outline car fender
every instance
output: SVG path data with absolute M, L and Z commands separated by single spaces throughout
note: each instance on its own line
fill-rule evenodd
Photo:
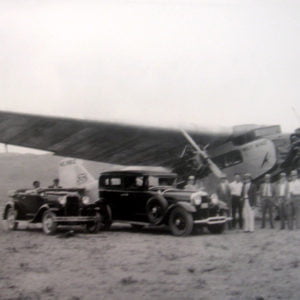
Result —
M 185 209 L 186 211 L 190 213 L 194 213 L 196 212 L 196 208 L 191 204 L 187 202 L 179 201 L 181 202 L 178 202 L 170 206 L 168 210 L 168 213 L 170 213 L 170 211 L 177 207 L 181 207 Z
M 10 200 L 6 202 L 3 212 L 3 219 L 6 219 L 7 215 L 8 209 L 12 207 L 13 208 L 15 208 L 15 204 L 14 201 Z
M 45 204 L 41 206 L 35 216 L 32 220 L 31 222 L 34 223 L 40 222 L 42 221 L 42 217 L 45 211 L 49 209 L 51 210 L 55 210 L 57 209 L 53 209 L 47 204 Z

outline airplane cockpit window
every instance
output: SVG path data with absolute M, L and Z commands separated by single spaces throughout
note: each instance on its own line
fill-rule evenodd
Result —
M 232 143 L 235 145 L 242 145 L 250 142 L 255 140 L 256 138 L 256 137 L 253 131 L 240 135 L 236 136 L 232 138 Z
M 222 169 L 225 168 L 241 163 L 243 161 L 242 156 L 240 151 L 236 150 L 232 151 L 231 151 L 219 156 L 212 158 L 212 160 L 216 163 L 218 167 Z

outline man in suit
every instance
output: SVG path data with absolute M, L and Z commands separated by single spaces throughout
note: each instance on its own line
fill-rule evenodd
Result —
M 266 215 L 268 212 L 270 227 L 274 229 L 273 218 L 273 209 L 275 205 L 276 190 L 275 186 L 271 183 L 271 178 L 270 174 L 266 174 L 264 177 L 264 181 L 265 182 L 260 185 L 259 193 L 259 197 L 262 209 L 262 221 L 261 228 L 265 228 L 266 219 Z
M 291 203 L 290 204 L 293 211 L 295 215 L 295 221 L 296 229 L 300 229 L 300 179 L 298 178 L 298 174 L 297 170 L 293 170 L 292 172 L 291 170 L 291 180 L 289 183 L 289 190 L 291 199 Z
M 217 188 L 216 194 L 217 192 L 218 199 L 226 203 L 228 207 L 228 217 L 231 217 L 231 210 L 232 206 L 231 199 L 231 192 L 229 184 L 226 176 L 224 175 L 220 178 L 220 182 Z M 232 229 L 231 222 L 228 222 L 228 229 Z
M 233 217 L 232 224 L 234 229 L 236 225 L 236 213 L 238 213 L 238 218 L 239 228 L 241 229 L 243 228 L 242 211 L 242 202 L 241 195 L 243 184 L 241 177 L 239 174 L 235 174 L 234 179 L 235 180 L 230 183 L 231 196 L 232 196 L 231 200 L 232 204 L 232 219 Z
M 244 231 L 247 232 L 254 232 L 255 226 L 255 218 L 254 209 L 256 205 L 256 196 L 257 190 L 256 186 L 252 181 L 251 174 L 247 173 L 244 176 L 244 183 L 242 189 L 243 208 L 244 226 Z
M 289 183 L 286 176 L 286 173 L 282 173 L 281 172 L 279 181 L 277 185 L 276 196 L 277 194 L 277 201 L 279 210 L 279 214 L 281 226 L 281 229 L 285 229 L 285 222 L 287 219 L 287 225 L 289 230 L 293 229 L 292 210 L 289 191 Z

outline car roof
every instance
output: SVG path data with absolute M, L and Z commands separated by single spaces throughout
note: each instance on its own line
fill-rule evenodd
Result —
M 100 174 L 100 176 L 105 175 L 113 175 L 124 176 L 128 175 L 137 176 L 142 176 L 146 175 L 151 176 L 162 176 L 173 177 L 177 177 L 177 174 L 175 173 L 168 172 L 164 171 L 148 170 L 116 170 L 112 171 L 107 171 Z

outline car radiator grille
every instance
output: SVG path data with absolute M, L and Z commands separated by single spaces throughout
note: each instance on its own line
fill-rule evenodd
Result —
M 68 216 L 75 216 L 79 215 L 79 211 L 80 207 L 79 202 L 79 198 L 77 197 L 67 197 L 67 199 L 65 207 L 65 214 Z

